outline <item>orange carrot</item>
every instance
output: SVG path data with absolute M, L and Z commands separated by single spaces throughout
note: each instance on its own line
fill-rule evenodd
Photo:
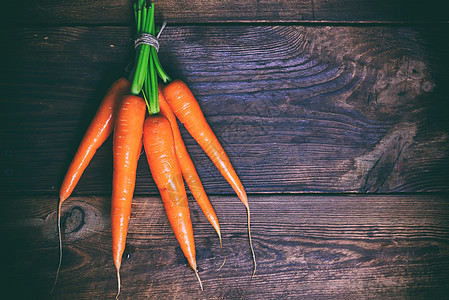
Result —
M 120 292 L 120 269 L 122 257 L 125 247 L 128 227 L 131 211 L 131 206 L 135 185 L 137 165 L 141 146 L 146 108 L 145 101 L 140 97 L 132 95 L 128 95 L 123 100 L 115 124 L 113 139 L 113 178 L 112 191 L 111 214 L 112 249 L 114 264 L 117 270 L 118 290 L 117 297 Z
M 146 118 L 144 126 L 144 147 L 152 176 L 160 192 L 168 219 L 183 252 L 189 264 L 194 271 L 200 283 L 201 289 L 203 288 L 197 271 L 197 267 L 193 232 L 190 215 L 187 197 L 181 171 L 175 151 L 175 148 L 172 129 L 168 119 L 160 115 L 153 115 Z
M 55 280 L 52 291 L 56 284 L 62 261 L 62 247 L 61 226 L 60 222 L 61 218 L 61 207 L 64 201 L 70 196 L 81 177 L 97 150 L 105 141 L 113 131 L 115 115 L 120 102 L 124 95 L 128 94 L 130 89 L 131 84 L 126 78 L 118 78 L 111 86 L 104 97 L 82 140 L 78 149 L 69 167 L 63 180 L 59 195 L 60 199 L 58 207 L 58 220 L 59 252 L 59 263 Z
M 100 147 L 112 132 L 113 131 L 115 114 L 118 105 L 120 101 L 125 95 L 129 93 L 130 83 L 126 78 L 120 78 L 113 83 L 105 96 L 89 126 L 73 159 L 68 169 L 62 184 L 59 195 L 61 202 L 68 198 L 73 191 L 81 176 L 99 147 Z
M 189 154 L 188 153 L 182 138 L 177 122 L 176 118 L 166 100 L 160 88 L 158 97 L 159 101 L 160 113 L 169 120 L 173 134 L 176 153 L 183 177 L 190 189 L 195 199 L 205 215 L 216 231 L 220 241 L 220 247 L 222 244 L 220 226 L 215 212 L 205 191 Z
M 256 268 L 256 261 L 251 239 L 250 226 L 250 211 L 246 193 L 241 182 L 236 173 L 227 155 L 206 120 L 199 105 L 194 96 L 186 84 L 180 80 L 174 80 L 162 90 L 166 100 L 177 117 L 210 158 L 222 175 L 229 183 L 245 206 L 247 211 L 248 221 L 248 229 L 250 245 L 254 263 L 254 268 L 253 275 L 255 274 Z

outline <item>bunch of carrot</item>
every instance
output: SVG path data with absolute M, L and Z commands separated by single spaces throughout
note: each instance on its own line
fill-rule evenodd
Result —
M 120 292 L 120 267 L 125 245 L 136 178 L 136 170 L 142 147 L 144 148 L 151 173 L 160 193 L 168 219 L 186 259 L 196 275 L 202 288 L 201 280 L 198 276 L 193 232 L 184 179 L 198 204 L 216 231 L 222 245 L 219 222 L 182 139 L 177 123 L 177 118 L 207 154 L 223 176 L 232 187 L 245 206 L 247 211 L 249 240 L 254 263 L 254 273 L 257 267 L 251 239 L 250 224 L 250 212 L 246 193 L 226 154 L 205 118 L 198 103 L 187 85 L 179 80 L 172 81 L 162 68 L 158 59 L 156 46 L 145 41 L 138 45 L 135 66 L 129 80 L 121 78 L 114 82 L 106 94 L 83 139 L 67 171 L 60 190 L 60 199 L 58 209 L 58 226 L 60 253 L 58 273 L 62 262 L 62 247 L 60 215 L 63 202 L 70 196 L 87 166 L 97 150 L 105 141 L 113 133 L 113 174 L 111 216 L 112 248 L 113 259 L 117 274 L 118 290 L 117 297 Z M 135 16 L 138 35 L 154 36 L 156 31 L 154 21 L 154 5 L 146 0 L 138 0 L 135 4 Z M 158 76 L 167 86 L 158 85 Z

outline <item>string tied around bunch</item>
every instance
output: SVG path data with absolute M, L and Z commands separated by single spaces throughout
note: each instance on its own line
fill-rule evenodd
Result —
M 166 21 L 164 21 L 161 28 L 158 33 L 156 37 L 148 33 L 143 33 L 138 36 L 134 42 L 134 48 L 136 48 L 143 44 L 149 45 L 155 48 L 158 53 L 159 49 L 159 38 L 162 32 L 166 25 Z

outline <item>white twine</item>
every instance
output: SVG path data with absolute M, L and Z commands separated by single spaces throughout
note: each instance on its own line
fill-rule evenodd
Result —
M 157 38 L 150 34 L 146 33 L 141 33 L 134 42 L 134 47 L 136 48 L 143 44 L 149 45 L 155 48 L 157 52 L 158 50 L 159 52 L 159 43 L 157 39 Z
M 159 39 L 159 38 L 167 23 L 168 22 L 164 21 L 161 27 L 161 29 L 160 29 L 156 38 Z
M 158 33 L 156 37 L 150 34 L 146 33 L 144 33 L 140 34 L 134 42 L 134 47 L 136 48 L 143 44 L 149 45 L 155 48 L 158 53 L 159 49 L 159 42 L 158 40 L 162 32 L 166 25 L 166 21 L 164 21 L 161 28 Z

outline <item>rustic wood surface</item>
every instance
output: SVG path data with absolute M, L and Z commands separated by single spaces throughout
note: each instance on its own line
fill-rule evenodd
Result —
M 325 0 L 279 0 L 271 1 L 249 0 L 225 0 L 221 1 L 185 0 L 156 0 L 156 19 L 163 19 L 171 23 L 220 23 L 253 22 L 257 23 L 276 22 L 284 23 L 289 22 L 299 22 L 308 23 L 312 22 L 365 23 L 446 23 L 449 19 L 445 1 L 437 0 L 424 1 L 420 0 Z M 17 24 L 107 24 L 113 24 L 128 25 L 133 23 L 130 1 L 116 0 L 105 1 L 93 0 L 43 0 L 37 1 L 24 0 L 20 1 L 5 1 L 1 4 L 4 8 L 1 22 Z
M 448 17 L 442 1 L 322 1 L 156 1 L 157 21 L 169 21 L 161 37 L 160 59 L 172 77 L 184 79 L 197 97 L 211 125 L 228 154 L 248 193 L 253 216 L 253 239 L 258 262 L 258 274 L 252 279 L 244 208 L 193 139 L 181 128 L 185 142 L 216 210 L 223 229 L 226 265 L 218 271 L 223 259 L 215 233 L 191 198 L 199 270 L 206 290 L 201 292 L 193 272 L 188 267 L 169 227 L 143 154 L 140 161 L 125 263 L 122 268 L 123 286 L 121 299 L 367 299 L 442 299 L 448 294 L 449 262 L 449 101 Z M 64 257 L 60 279 L 53 294 L 49 295 L 58 262 L 56 211 L 58 189 L 65 171 L 107 87 L 119 76 L 124 76 L 134 54 L 132 43 L 134 36 L 129 1 L 24 1 L 5 1 L 0 5 L 2 53 L 0 128 L 0 197 L 2 204 L 0 227 L 5 232 L 6 242 L 1 253 L 6 262 L 4 283 L 7 299 L 114 299 L 116 282 L 111 255 L 109 213 L 112 171 L 111 139 L 100 148 L 63 211 Z
M 352 299 L 369 298 L 395 299 L 399 298 L 438 299 L 447 296 L 447 280 L 449 273 L 449 196 L 427 195 L 317 196 L 295 195 L 249 196 L 253 216 L 252 229 L 258 264 L 257 274 L 251 279 L 252 266 L 247 238 L 245 212 L 236 196 L 212 196 L 211 199 L 222 226 L 226 264 L 218 271 L 223 259 L 216 234 L 196 204 L 191 202 L 199 271 L 205 289 L 201 292 L 194 273 L 189 269 L 168 224 L 161 201 L 158 197 L 135 197 L 129 233 L 127 257 L 122 266 L 123 290 L 120 299 L 235 299 L 310 298 Z M 63 209 L 64 254 L 63 267 L 52 299 L 114 299 L 116 284 L 110 250 L 109 197 L 70 197 Z M 23 297 L 46 298 L 52 285 L 58 255 L 55 206 L 57 202 L 54 197 L 15 197 L 8 198 L 7 211 L 11 213 L 2 219 L 3 225 L 17 234 L 8 236 L 8 257 L 11 262 L 8 288 Z M 17 223 L 16 217 L 21 217 L 22 223 Z
M 207 117 L 234 164 L 248 192 L 401 192 L 446 191 L 449 185 L 448 133 L 446 92 L 442 85 L 447 76 L 447 62 L 440 62 L 438 52 L 427 46 L 448 32 L 443 30 L 434 32 L 408 27 L 390 28 L 374 27 L 228 26 L 169 26 L 164 32 L 160 57 L 172 76 L 187 81 L 201 104 Z M 16 38 L 11 45 L 16 50 L 5 74 L 12 74 L 2 81 L 5 109 L 1 114 L 8 143 L 1 144 L 4 162 L 2 180 L 7 192 L 56 192 L 68 164 L 105 90 L 130 61 L 132 30 L 128 27 L 51 27 L 18 29 L 11 34 Z M 111 179 L 111 141 L 102 147 L 74 192 L 84 194 L 109 192 Z M 189 135 L 185 134 L 185 140 L 207 190 L 211 192 L 228 193 L 232 191 Z M 143 156 L 140 162 L 136 192 L 142 194 L 158 192 L 149 177 L 148 167 Z M 27 71 L 18 73 L 15 69 Z

